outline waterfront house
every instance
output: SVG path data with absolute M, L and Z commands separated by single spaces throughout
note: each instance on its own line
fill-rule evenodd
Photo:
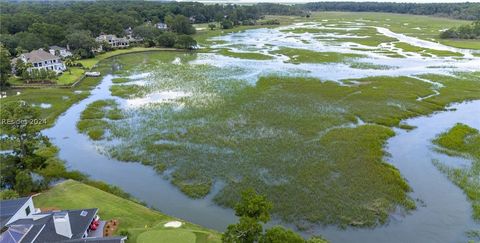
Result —
M 122 236 L 118 237 L 103 237 L 103 227 L 105 223 L 100 221 L 97 208 L 73 210 L 58 210 L 42 212 L 34 207 L 32 197 L 26 197 L 17 199 L 0 201 L 0 225 L 1 229 L 0 238 L 0 243 L 21 242 L 72 242 L 70 243 L 82 242 L 124 243 L 127 238 Z
M 67 48 L 56 46 L 50 46 L 49 48 L 49 52 L 53 55 L 58 56 L 62 58 L 68 57 L 73 55 L 72 54 L 69 50 L 68 45 Z
M 105 34 L 101 34 L 100 36 L 96 37 L 96 41 L 99 43 L 108 43 L 111 47 L 115 49 L 118 48 L 125 48 L 129 47 L 129 39 L 122 37 L 120 37 L 120 38 L 115 35 Z
M 28 53 L 21 54 L 19 57 L 24 63 L 29 63 L 32 65 L 26 70 L 30 72 L 33 70 L 42 70 L 40 69 L 55 71 L 53 72 L 60 73 L 66 70 L 66 67 L 59 56 L 52 55 L 52 54 L 41 49 L 37 49 L 39 50 L 34 50 Z

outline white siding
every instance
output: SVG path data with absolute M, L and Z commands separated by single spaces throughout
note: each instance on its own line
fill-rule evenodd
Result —
M 32 215 L 33 214 L 35 213 L 35 210 L 32 198 L 30 197 L 28 201 L 16 212 L 16 214 L 12 216 L 12 218 L 6 223 L 8 224 L 15 221 L 19 219 L 28 218 L 33 218 Z M 29 208 L 30 213 L 27 216 L 27 208 Z

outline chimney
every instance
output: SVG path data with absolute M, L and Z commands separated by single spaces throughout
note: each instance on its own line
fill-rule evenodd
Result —
M 70 238 L 72 237 L 71 225 L 70 224 L 68 212 L 56 212 L 58 213 L 54 213 L 53 217 L 55 229 L 56 233 L 65 237 Z

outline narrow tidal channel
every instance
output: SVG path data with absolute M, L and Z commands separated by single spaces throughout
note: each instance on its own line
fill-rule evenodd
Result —
M 321 227 L 308 232 L 308 234 L 322 234 L 332 242 L 466 242 L 465 231 L 480 227 L 472 221 L 470 205 L 462 191 L 454 185 L 432 165 L 432 160 L 437 158 L 441 161 L 450 164 L 461 163 L 461 159 L 448 157 L 437 153 L 432 150 L 431 140 L 438 134 L 452 127 L 455 123 L 460 122 L 480 130 L 480 116 L 473 114 L 480 114 L 480 100 L 453 105 L 452 110 L 436 113 L 430 116 L 419 117 L 407 120 L 406 123 L 418 127 L 412 131 L 396 130 L 397 135 L 388 140 L 387 151 L 391 156 L 386 160 L 397 167 L 413 189 L 411 196 L 424 202 L 424 206 L 418 202 L 418 209 L 407 215 L 394 214 L 388 225 L 371 229 L 353 229 L 341 230 L 334 227 Z M 109 88 L 112 84 L 113 75 L 106 75 L 88 98 L 72 106 L 59 118 L 54 127 L 43 131 L 60 150 L 59 157 L 65 161 L 70 170 L 78 170 L 91 176 L 92 179 L 101 180 L 121 188 L 140 200 L 167 214 L 187 220 L 200 225 L 222 231 L 236 219 L 232 210 L 219 207 L 212 202 L 212 196 L 198 200 L 193 200 L 187 197 L 160 176 L 151 168 L 138 163 L 130 163 L 118 161 L 100 153 L 93 142 L 85 135 L 79 133 L 75 128 L 81 113 L 89 103 L 102 99 L 116 99 L 110 95 Z M 220 189 L 214 188 L 212 195 Z

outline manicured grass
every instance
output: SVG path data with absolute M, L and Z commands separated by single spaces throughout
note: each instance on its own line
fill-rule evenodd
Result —
M 83 66 L 87 68 L 91 68 L 96 65 L 99 61 L 115 56 L 124 54 L 129 53 L 139 52 L 143 52 L 163 50 L 171 50 L 167 48 L 156 48 L 136 47 L 132 47 L 134 48 L 120 49 L 119 49 L 103 53 L 98 55 L 93 58 L 79 60 L 78 62 L 82 64 Z
M 170 230 L 153 230 L 142 233 L 137 239 L 137 242 L 140 243 L 154 242 L 163 243 L 196 243 L 196 236 L 193 232 L 189 231 L 177 230 L 174 231 Z
M 464 191 L 468 199 L 471 201 L 473 210 L 473 218 L 478 221 L 480 221 L 480 151 L 480 132 L 476 129 L 470 127 L 464 124 L 457 124 L 449 130 L 437 136 L 433 143 L 439 146 L 438 150 L 453 156 L 461 156 L 472 160 L 472 165 L 465 167 L 451 167 L 441 163 L 441 161 L 433 161 L 435 165 L 441 171 L 447 175 L 449 179 Z
M 78 81 L 80 77 L 84 74 L 84 70 L 80 68 L 74 67 L 69 67 L 67 71 L 66 71 L 58 77 L 57 84 L 64 85 L 68 85 L 72 84 L 77 81 Z
M 280 50 L 272 52 L 275 54 L 280 54 L 288 56 L 290 58 L 289 62 L 296 63 L 329 63 L 342 62 L 348 59 L 359 58 L 364 57 L 363 55 L 355 54 L 344 53 L 328 52 L 317 52 L 303 49 L 287 48 L 281 48 Z
M 167 229 L 162 226 L 165 222 L 179 220 L 133 202 L 76 181 L 69 180 L 55 186 L 49 190 L 35 197 L 34 202 L 36 207 L 55 207 L 63 209 L 99 208 L 99 215 L 103 220 L 116 219 L 119 221 L 119 228 L 116 233 L 118 234 L 121 230 L 128 230 L 130 233 L 129 242 L 142 242 L 149 243 L 164 242 L 156 240 L 162 238 L 151 237 L 161 231 L 165 231 L 168 237 L 164 239 L 174 239 L 178 237 L 179 241 L 164 241 L 167 242 L 195 242 L 195 237 L 192 238 L 191 234 L 203 234 L 208 235 L 206 242 L 220 242 L 220 237 L 219 233 L 185 222 L 183 226 L 177 229 Z M 182 240 L 193 239 L 193 241 L 180 241 Z M 143 232 L 154 232 L 144 235 Z

